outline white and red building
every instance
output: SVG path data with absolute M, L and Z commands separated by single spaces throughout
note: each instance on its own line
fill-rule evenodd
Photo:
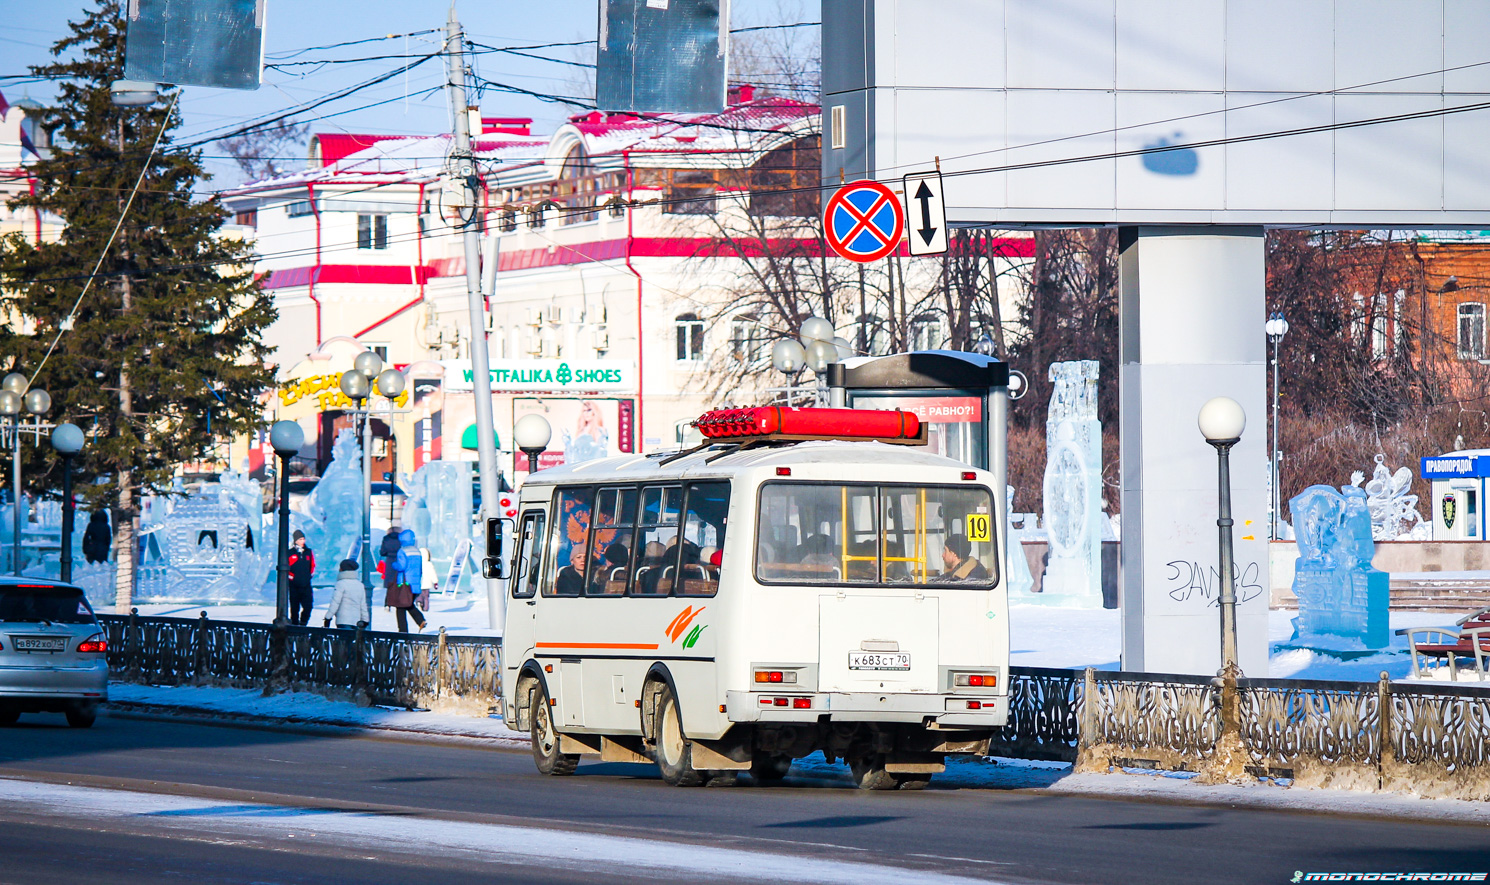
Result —
M 484 118 L 473 144 L 484 185 L 481 284 L 492 365 L 496 430 L 509 475 L 527 465 L 511 455 L 511 422 L 528 411 L 546 412 L 555 430 L 547 462 L 676 446 L 691 435 L 688 423 L 719 397 L 716 355 L 745 349 L 744 358 L 763 363 L 769 336 L 729 313 L 742 279 L 741 253 L 720 235 L 749 221 L 819 213 L 820 125 L 818 107 L 739 88 L 720 115 L 579 115 L 549 135 L 534 135 L 526 119 Z M 312 140 L 307 170 L 227 191 L 223 199 L 257 245 L 263 285 L 273 293 L 280 317 L 267 334 L 280 370 L 281 391 L 268 405 L 272 414 L 301 420 L 323 463 L 346 404 L 335 381 L 364 347 L 377 350 L 411 377 L 413 411 L 374 431 L 391 439 L 398 471 L 408 471 L 433 458 L 475 459 L 464 247 L 453 221 L 463 212 L 445 181 L 450 136 L 392 137 L 322 134 Z M 747 249 L 773 248 L 757 238 Z M 262 464 L 262 442 L 250 459 Z

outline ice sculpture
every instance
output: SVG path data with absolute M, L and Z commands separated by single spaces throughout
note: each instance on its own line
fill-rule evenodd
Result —
M 266 582 L 278 553 L 272 543 L 265 545 L 262 503 L 258 483 L 230 471 L 217 483 L 206 483 L 188 492 L 178 480 L 171 495 L 149 497 L 142 508 L 140 532 L 143 550 L 137 569 L 137 586 L 133 597 L 138 601 L 204 604 L 265 603 L 273 600 L 273 587 Z M 92 599 L 96 582 L 102 592 L 104 566 L 86 566 L 82 582 Z M 112 587 L 107 587 L 107 597 L 112 598 Z
M 344 428 L 338 434 L 333 445 L 331 463 L 304 502 L 304 512 L 291 511 L 291 531 L 302 530 L 315 556 L 316 566 L 311 582 L 318 586 L 329 586 L 336 581 L 339 562 L 344 558 L 359 558 L 364 502 L 361 450 L 355 432 Z
M 1031 600 L 1054 605 L 1097 608 L 1102 607 L 1100 559 L 1102 534 L 1101 485 L 1101 433 L 1097 413 L 1097 383 L 1099 364 L 1095 361 L 1053 362 L 1048 375 L 1053 384 L 1047 422 L 1047 461 L 1044 479 L 1044 521 L 1049 535 L 1049 559 L 1040 594 L 1031 596 Z
M 1006 486 L 1006 512 L 1010 514 L 1008 537 L 1005 544 L 1006 562 L 1004 582 L 1007 593 L 1023 596 L 1028 595 L 1033 586 L 1033 580 L 1023 548 L 1023 540 L 1027 527 L 1033 523 L 1032 515 L 1013 515 L 1014 487 Z
M 1419 496 L 1406 493 L 1412 482 L 1411 470 L 1403 465 L 1393 474 L 1384 465 L 1385 455 L 1378 453 L 1375 457 L 1375 465 L 1372 479 L 1364 485 L 1370 515 L 1373 540 L 1394 540 L 1411 534 L 1424 522 L 1416 508 Z M 1360 487 L 1364 477 L 1358 470 L 1352 474 L 1350 485 Z
M 1330 486 L 1314 485 L 1289 501 L 1299 550 L 1293 587 L 1299 606 L 1294 639 L 1306 645 L 1325 644 L 1336 647 L 1374 649 L 1388 646 L 1389 575 L 1370 565 L 1375 551 L 1367 492 L 1352 486 L 1343 486 L 1339 492 Z
M 434 461 L 421 466 L 408 482 L 407 495 L 402 521 L 404 528 L 414 529 L 419 546 L 429 549 L 433 571 L 445 590 L 455 591 L 462 588 L 443 586 L 452 560 L 466 555 L 474 538 L 473 527 L 472 463 L 459 461 Z M 465 568 L 462 575 L 462 587 L 470 587 Z

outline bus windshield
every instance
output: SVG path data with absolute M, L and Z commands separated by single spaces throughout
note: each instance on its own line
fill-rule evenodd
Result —
M 879 585 L 884 584 L 949 584 L 987 589 L 998 582 L 994 511 L 989 490 L 978 486 L 930 486 L 775 482 L 762 485 L 757 528 L 756 577 L 763 583 Z

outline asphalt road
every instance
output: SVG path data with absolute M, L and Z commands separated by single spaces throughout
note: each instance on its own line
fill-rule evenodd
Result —
M 5 846 L 0 853 L 0 882 L 76 882 L 79 876 L 114 883 L 173 881 L 319 883 L 744 881 L 949 882 L 958 878 L 1017 883 L 1287 883 L 1296 871 L 1490 871 L 1490 834 L 1484 826 L 1416 823 L 1300 813 L 1077 797 L 991 789 L 932 789 L 919 793 L 864 793 L 831 776 L 791 776 L 780 786 L 677 789 L 664 786 L 650 766 L 584 763 L 572 778 L 541 778 L 526 752 L 332 734 L 225 727 L 141 719 L 101 718 L 93 730 L 69 730 L 58 717 L 31 716 L 0 732 L 0 810 Z

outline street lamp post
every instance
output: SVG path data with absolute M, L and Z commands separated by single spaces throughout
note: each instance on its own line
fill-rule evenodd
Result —
M 6 375 L 0 383 L 0 416 L 10 417 L 12 442 L 12 498 L 13 506 L 12 573 L 19 576 L 21 572 L 21 538 L 22 534 L 21 499 L 22 494 L 20 437 L 23 430 L 38 434 L 51 426 L 42 424 L 39 417 L 51 409 L 51 397 L 45 390 L 38 388 L 28 389 L 29 382 L 24 374 L 13 372 Z M 34 426 L 22 428 L 22 409 L 35 419 Z
M 72 488 L 72 459 L 82 449 L 85 440 L 83 430 L 71 423 L 60 423 L 52 430 L 51 445 L 63 460 L 63 504 L 59 577 L 62 582 L 72 581 L 72 540 L 74 525 L 75 503 Z
M 1197 424 L 1207 442 L 1217 449 L 1218 457 L 1218 518 L 1216 522 L 1219 531 L 1221 647 L 1223 671 L 1230 671 L 1236 667 L 1237 642 L 1236 627 L 1236 599 L 1233 569 L 1233 520 L 1231 514 L 1231 493 L 1229 471 L 1229 451 L 1239 441 L 1245 426 L 1245 413 L 1239 403 L 1229 397 L 1216 397 L 1206 402 L 1200 410 Z
M 1265 330 L 1273 349 L 1272 368 L 1273 381 L 1272 412 L 1271 499 L 1271 540 L 1278 540 L 1281 515 L 1281 498 L 1280 483 L 1281 467 L 1278 441 L 1279 433 L 1279 344 L 1290 328 L 1281 312 L 1274 312 L 1265 323 Z
M 531 413 L 518 419 L 513 428 L 513 439 L 518 448 L 527 456 L 529 475 L 539 471 L 539 457 L 546 448 L 551 439 L 552 432 L 551 425 L 544 417 L 535 413 Z
M 339 385 L 342 392 L 359 405 L 352 413 L 362 416 L 362 445 L 363 508 L 361 524 L 361 552 L 359 556 L 362 583 L 366 589 L 369 611 L 372 605 L 371 575 L 374 568 L 371 547 L 371 499 L 372 413 L 369 403 L 372 393 L 377 392 L 390 401 L 388 413 L 390 420 L 393 412 L 392 399 L 402 393 L 405 387 L 405 379 L 402 373 L 392 368 L 384 369 L 382 358 L 372 351 L 364 351 L 355 357 L 353 367 L 342 374 Z M 390 522 L 392 518 L 391 510 L 392 493 L 390 486 Z
M 818 317 L 808 317 L 800 326 L 798 339 L 780 339 L 771 348 L 772 367 L 788 377 L 788 385 L 784 390 L 789 406 L 798 394 L 796 380 L 803 368 L 811 368 L 818 379 L 813 396 L 815 403 L 821 405 L 825 399 L 824 389 L 828 365 L 852 356 L 852 349 L 847 340 L 837 336 L 831 321 Z
M 296 421 L 280 420 L 271 427 L 270 438 L 271 445 L 279 459 L 279 486 L 276 614 L 275 625 L 282 626 L 288 622 L 288 556 L 289 538 L 288 461 L 299 452 L 304 442 L 304 431 Z

